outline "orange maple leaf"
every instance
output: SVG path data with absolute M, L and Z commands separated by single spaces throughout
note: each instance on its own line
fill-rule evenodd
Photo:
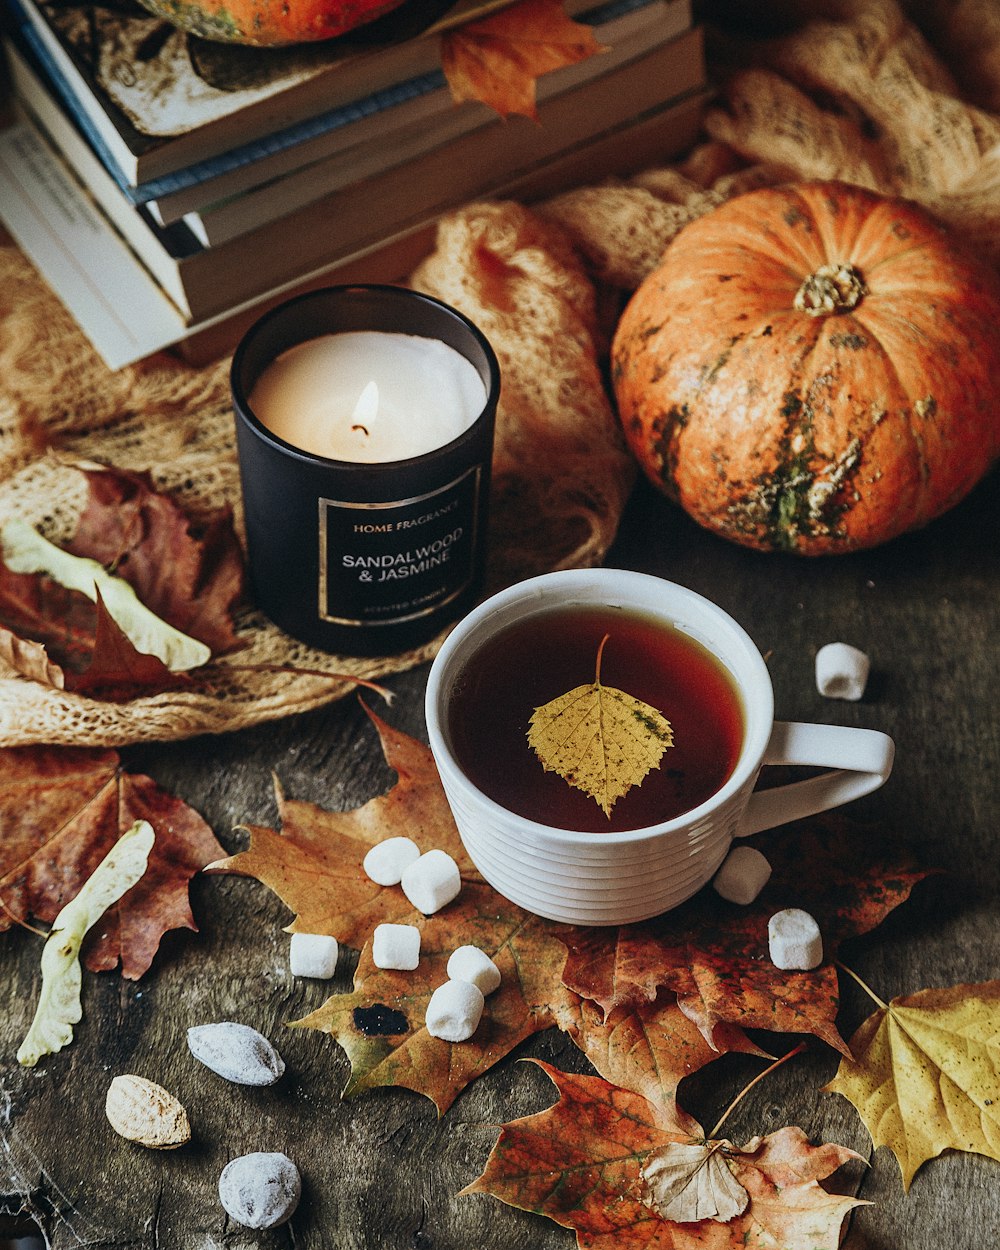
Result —
M 140 818 L 152 824 L 156 837 L 145 874 L 105 915 L 84 946 L 84 961 L 91 972 L 113 969 L 120 960 L 124 977 L 137 980 L 149 967 L 165 931 L 182 927 L 197 931 L 188 896 L 189 879 L 222 850 L 208 825 L 193 809 L 161 789 L 148 777 L 122 771 L 117 753 L 111 750 L 29 747 L 0 751 L 0 823 L 4 834 L 0 847 L 0 932 L 32 917 L 49 923 L 77 892 L 120 836 Z
M 849 1052 L 835 1025 L 839 1001 L 834 956 L 841 941 L 873 929 L 928 872 L 915 867 L 908 852 L 893 847 L 870 830 L 833 815 L 768 834 L 767 853 L 775 871 L 757 901 L 745 908 L 723 903 L 712 891 L 702 891 L 685 905 L 652 920 L 618 929 L 577 929 L 566 938 L 570 953 L 563 976 L 567 986 L 606 1010 L 653 1001 L 664 988 L 676 994 L 681 1007 L 711 1042 L 720 1023 L 787 1033 L 812 1033 L 845 1054 Z M 824 940 L 825 963 L 811 972 L 777 971 L 768 956 L 767 922 L 772 913 L 787 906 L 802 907 L 817 918 Z
M 591 1250 L 734 1250 L 752 1245 L 759 1250 L 784 1250 L 792 1246 L 836 1250 L 843 1221 L 860 1200 L 828 1193 L 818 1183 L 857 1154 L 832 1143 L 813 1147 L 799 1128 L 785 1127 L 740 1149 L 727 1142 L 709 1143 L 686 1116 L 670 1124 L 646 1099 L 599 1078 L 564 1073 L 539 1062 L 559 1090 L 560 1100 L 549 1110 L 505 1124 L 484 1171 L 463 1193 L 488 1193 L 513 1206 L 545 1216 L 576 1231 L 578 1246 Z M 734 1180 L 747 1194 L 746 1210 L 726 1222 L 706 1218 L 684 1223 L 661 1218 L 651 1200 L 642 1170 L 650 1157 L 674 1144 L 717 1145 Z
M 589 26 L 571 20 L 564 12 L 562 0 L 521 0 L 490 16 L 467 24 L 442 36 L 441 63 L 455 102 L 470 100 L 483 102 L 502 115 L 519 114 L 536 120 L 536 79 L 543 73 L 578 62 L 603 50 Z

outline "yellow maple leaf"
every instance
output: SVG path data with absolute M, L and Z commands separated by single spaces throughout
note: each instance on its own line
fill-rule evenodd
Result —
M 536 80 L 541 74 L 575 63 L 603 50 L 589 26 L 572 20 L 564 13 L 562 0 L 521 0 L 490 16 L 466 24 L 442 36 L 441 63 L 455 102 L 481 101 L 502 115 L 518 114 L 537 119 Z
M 825 1091 L 843 1094 L 856 1107 L 876 1146 L 889 1146 L 898 1160 L 905 1190 L 922 1163 L 949 1148 L 978 1153 L 1000 1160 L 1000 981 L 925 990 L 884 1003 L 865 987 L 881 1008 L 864 1022 L 850 1041 L 853 1060 L 844 1059 Z
M 666 749 L 674 743 L 670 722 L 654 707 L 618 689 L 600 684 L 601 659 L 609 635 L 605 635 L 598 648 L 594 683 L 579 686 L 532 711 L 527 739 L 546 770 L 560 774 L 567 782 L 595 799 L 608 817 L 615 802 L 658 766 Z

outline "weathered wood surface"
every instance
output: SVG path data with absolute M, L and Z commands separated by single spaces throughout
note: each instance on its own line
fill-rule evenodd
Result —
M 33 1212 L 54 1250 L 91 1246 L 152 1250 L 206 1250 L 210 1247 L 316 1250 L 569 1250 L 572 1233 L 483 1196 L 456 1196 L 479 1173 L 501 1122 L 548 1106 L 553 1090 L 540 1070 L 508 1059 L 474 1084 L 439 1122 L 430 1101 L 402 1090 L 381 1091 L 342 1103 L 347 1061 L 329 1036 L 282 1026 L 324 1000 L 325 986 L 289 977 L 285 910 L 273 895 L 250 879 L 197 880 L 192 894 L 202 933 L 169 938 L 149 975 L 136 985 L 109 974 L 86 977 L 83 1020 L 69 1049 L 23 1072 L 12 1057 L 31 1017 L 38 989 L 38 940 L 20 930 L 0 936 L 3 972 L 0 1019 L 0 1210 Z M 926 530 L 869 553 L 814 562 L 749 554 L 701 532 L 646 487 L 638 489 L 610 563 L 657 572 L 711 596 L 743 623 L 769 658 L 779 717 L 855 724 L 887 730 L 897 741 L 896 769 L 884 790 L 854 806 L 854 813 L 904 833 L 927 861 L 945 866 L 950 875 L 929 880 L 875 933 L 850 945 L 846 959 L 882 997 L 997 976 L 1000 839 L 997 627 L 1000 601 L 1000 481 L 995 473 L 964 505 Z M 128 766 L 147 771 L 202 812 L 228 847 L 240 845 L 239 822 L 273 822 L 272 769 L 291 796 L 351 808 L 392 784 L 372 731 L 353 698 L 325 711 L 237 734 L 127 752 Z M 839 1179 L 875 1204 L 856 1213 L 846 1243 L 853 1250 L 960 1250 L 994 1244 L 1000 1231 L 1000 1165 L 980 1157 L 953 1153 L 927 1164 L 904 1196 L 894 1158 L 880 1150 L 869 1168 L 849 1168 Z M 847 1101 L 819 1090 L 837 1067 L 834 1053 L 814 1042 L 806 1053 L 757 1087 L 728 1122 L 736 1140 L 790 1124 L 872 1155 L 867 1135 Z M 254 1234 L 228 1223 L 215 1194 L 218 1175 L 229 1158 L 256 1149 L 283 1149 L 299 1162 L 304 1178 L 304 1201 L 289 1227 Z M 196 1137 L 190 1147 L 171 1153 L 147 1153 L 112 1134 L 102 1107 L 111 1076 L 128 1070 L 160 1080 L 188 1105 Z M 188 1025 L 227 1018 L 249 1021 L 279 1042 L 290 1072 L 277 1087 L 263 1091 L 229 1086 L 189 1059 L 183 1037 Z M 875 667 L 869 693 L 860 705 L 823 701 L 812 686 L 812 658 L 819 645 L 838 638 L 870 650 Z M 730 1055 L 683 1084 L 683 1104 L 709 1127 L 760 1062 Z M 397 677 L 393 723 L 421 736 L 424 670 Z M 581 1071 L 587 1065 L 566 1038 L 549 1030 L 519 1051 Z M 872 1008 L 851 984 L 843 986 L 842 1029 L 848 1036 Z

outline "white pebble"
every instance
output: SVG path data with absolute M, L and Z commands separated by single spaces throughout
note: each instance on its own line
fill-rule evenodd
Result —
M 761 852 L 751 846 L 737 846 L 732 849 L 713 880 L 713 888 L 723 898 L 735 904 L 747 905 L 755 900 L 770 878 L 771 868 L 769 862 Z
M 780 911 L 771 916 L 768 925 L 769 952 L 771 960 L 777 968 L 787 970 L 809 970 L 818 966 L 823 960 L 823 944 L 819 928 L 814 918 L 804 910 L 793 908 Z
M 384 969 L 413 970 L 417 968 L 419 961 L 421 938 L 420 930 L 413 925 L 382 923 L 375 927 L 372 945 L 372 958 L 375 966 Z
M 328 979 L 334 976 L 338 960 L 339 950 L 337 939 L 327 935 L 307 933 L 294 933 L 291 938 L 289 957 L 291 974 L 295 976 L 319 979 Z
M 465 945 L 456 949 L 449 958 L 447 966 L 447 976 L 454 980 L 469 982 L 478 987 L 485 997 L 497 989 L 501 982 L 501 974 L 496 964 L 484 951 L 473 945 Z
M 301 1196 L 301 1178 L 296 1165 L 281 1152 L 255 1152 L 233 1159 L 222 1171 L 219 1182 L 219 1195 L 222 1205 L 230 1217 L 243 1226 L 254 1229 L 273 1228 L 286 1222 L 295 1211 Z
M 432 1036 L 451 1042 L 461 1042 L 471 1038 L 479 1024 L 484 1006 L 484 995 L 477 986 L 468 981 L 448 980 L 434 991 L 428 1004 L 424 1024 Z
M 460 873 L 455 860 L 447 853 L 439 849 L 434 849 L 423 854 L 403 871 L 401 885 L 406 898 L 420 911 L 426 915 L 433 915 L 457 896 L 461 888 Z
M 419 847 L 408 837 L 391 837 L 372 847 L 365 856 L 363 862 L 364 871 L 372 881 L 384 886 L 391 886 L 399 883 L 406 868 L 420 857 Z
M 221 1077 L 234 1083 L 256 1086 L 265 1086 L 275 1083 L 285 1071 L 285 1064 L 269 1040 L 251 1027 L 235 1022 L 225 1021 L 192 1027 L 187 1030 L 188 1047 L 194 1057 Z
M 870 670 L 870 659 L 866 653 L 848 644 L 837 642 L 823 645 L 817 653 L 815 663 L 816 686 L 820 694 L 829 698 L 856 701 L 863 697 Z

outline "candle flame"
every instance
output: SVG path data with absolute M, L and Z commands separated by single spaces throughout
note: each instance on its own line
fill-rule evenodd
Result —
M 377 416 L 379 404 L 379 389 L 375 380 L 371 380 L 364 387 L 359 396 L 351 416 L 351 431 L 359 430 L 366 436 L 370 435 L 372 422 Z

